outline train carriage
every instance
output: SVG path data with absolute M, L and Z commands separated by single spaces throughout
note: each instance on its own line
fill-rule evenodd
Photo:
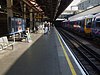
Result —
M 62 22 L 62 27 L 68 29 L 70 29 L 71 28 L 70 23 L 70 21 L 69 20 L 65 20 L 63 21 Z
M 92 21 L 93 21 L 92 24 L 92 36 L 95 37 L 99 37 L 100 39 L 100 13 L 99 13 L 95 15 L 94 16 L 94 17 Z
M 70 21 L 72 22 L 73 30 L 77 32 L 82 35 L 85 35 L 90 36 L 92 31 L 91 29 L 92 23 L 93 15 L 85 15 L 87 16 L 82 16 L 75 18 L 71 19 Z
M 69 23 L 70 25 L 70 29 L 76 31 L 78 31 L 78 27 L 79 27 L 78 23 L 77 18 L 73 18 L 75 19 L 71 19 Z
M 84 21 L 85 17 L 83 16 L 79 17 L 78 17 L 76 21 L 77 21 L 77 31 L 81 33 L 84 33 Z
M 61 22 L 61 27 L 65 29 L 66 30 L 71 31 L 78 34 L 83 36 L 87 38 L 93 38 L 91 36 L 100 38 L 100 13 L 96 14 L 90 14 L 85 16 L 81 16 L 76 18 L 75 17 L 68 20 L 65 20 Z

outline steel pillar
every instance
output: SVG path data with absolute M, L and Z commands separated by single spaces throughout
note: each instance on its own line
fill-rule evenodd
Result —
M 23 17 L 26 23 L 26 4 L 24 2 L 24 8 L 23 12 L 24 10 Z
M 33 9 L 30 9 L 30 30 L 32 33 L 33 23 Z
M 13 0 L 6 0 L 7 4 L 7 24 L 8 32 L 11 31 L 11 27 L 10 29 L 11 25 L 10 27 L 11 24 L 9 23 L 10 17 L 13 17 L 13 12 L 12 8 L 13 4 Z

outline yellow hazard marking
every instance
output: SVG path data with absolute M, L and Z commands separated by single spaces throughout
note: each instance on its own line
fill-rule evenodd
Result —
M 56 33 L 59 41 L 62 47 L 64 54 L 69 66 L 72 73 L 72 75 L 77 75 L 75 70 L 69 58 L 65 48 L 64 47 L 58 34 Z

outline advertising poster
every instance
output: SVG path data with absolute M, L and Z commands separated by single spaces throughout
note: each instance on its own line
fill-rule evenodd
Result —
M 20 18 L 11 18 L 11 30 L 10 34 L 18 33 L 21 32 L 25 31 L 25 23 L 24 19 Z

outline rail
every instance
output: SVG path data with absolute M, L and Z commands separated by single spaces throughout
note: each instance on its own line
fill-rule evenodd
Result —
M 100 56 L 100 55 L 99 55 L 96 53 L 91 49 L 76 39 L 74 39 L 76 38 L 68 34 L 65 30 L 61 29 L 58 29 L 58 30 L 60 33 L 65 39 L 66 40 L 67 38 L 67 42 L 68 41 L 74 46 L 75 50 L 72 51 L 77 55 L 77 57 L 80 61 L 85 67 L 86 69 L 89 73 L 90 74 L 95 75 L 93 74 L 98 75 L 100 74 L 100 58 L 99 60 Z M 92 68 L 92 72 L 91 70 Z M 67 34 L 67 35 L 66 36 L 66 34 Z

